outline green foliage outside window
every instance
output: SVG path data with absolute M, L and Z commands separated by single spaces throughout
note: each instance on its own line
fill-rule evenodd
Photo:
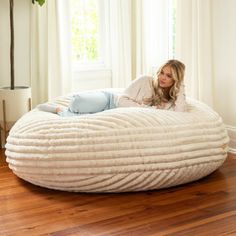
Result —
M 98 33 L 99 27 L 97 1 L 95 0 L 72 0 L 72 34 L 73 60 L 76 61 L 86 62 L 91 61 L 95 61 L 98 59 L 99 49 L 98 51 L 99 46 L 98 37 L 99 31 Z

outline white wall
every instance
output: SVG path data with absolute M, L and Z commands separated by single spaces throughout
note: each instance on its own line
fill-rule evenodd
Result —
M 15 80 L 15 84 L 22 86 L 29 86 L 30 84 L 30 31 L 29 33 L 30 25 L 30 8 L 31 0 L 15 0 L 14 14 L 15 18 Z M 9 10 L 9 0 L 0 0 L 0 87 L 6 86 L 10 86 L 10 47 Z
M 231 142 L 230 145 L 233 150 L 236 151 L 236 75 L 235 71 L 236 67 L 236 26 L 235 28 L 236 16 L 235 12 L 236 6 L 236 0 L 213 0 L 212 3 L 212 13 L 213 11 L 212 20 L 213 26 L 212 30 L 213 36 L 213 61 L 214 83 L 214 107 L 217 112 L 221 115 L 225 123 L 229 130 L 229 134 L 231 138 Z

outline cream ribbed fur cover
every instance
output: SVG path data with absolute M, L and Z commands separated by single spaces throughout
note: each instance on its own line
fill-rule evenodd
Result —
M 227 155 L 228 135 L 219 115 L 206 105 L 194 100 L 188 100 L 188 112 L 178 112 L 145 108 L 118 108 L 91 115 L 86 115 L 78 117 L 62 117 L 35 109 L 23 116 L 14 126 L 11 130 L 6 145 L 6 153 L 9 166 L 17 176 L 31 183 L 48 188 L 70 191 L 93 192 L 114 192 L 137 191 L 164 188 L 185 183 L 199 179 L 213 172 L 223 164 Z M 65 97 L 55 102 L 63 105 L 68 105 L 70 97 Z

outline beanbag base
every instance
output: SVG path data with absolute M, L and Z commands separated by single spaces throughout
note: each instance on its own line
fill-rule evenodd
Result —
M 52 189 L 81 192 L 119 192 L 151 190 L 165 188 L 182 184 L 197 180 L 208 175 L 220 167 L 224 162 L 227 156 L 228 136 L 222 120 L 217 113 L 204 104 L 197 101 L 188 99 L 188 112 L 177 112 L 144 108 L 119 108 L 93 114 L 69 117 L 61 117 L 57 115 L 35 109 L 23 116 L 14 126 L 11 130 L 7 140 L 6 149 L 7 162 L 14 173 L 19 177 L 33 184 Z M 57 99 L 54 103 L 67 106 L 71 98 L 70 96 Z

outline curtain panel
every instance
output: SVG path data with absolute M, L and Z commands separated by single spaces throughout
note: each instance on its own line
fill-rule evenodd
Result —
M 69 0 L 49 0 L 42 7 L 38 6 L 32 6 L 31 11 L 31 78 L 32 94 L 33 106 L 51 99 L 71 91 L 71 57 L 70 34 Z
M 151 74 L 155 73 L 157 68 L 166 60 L 168 59 L 170 55 L 169 40 L 171 32 L 169 30 L 170 18 L 169 13 L 169 7 L 170 1 L 162 0 L 157 1 L 155 0 L 107 0 L 105 3 L 109 5 L 109 14 L 110 18 L 109 22 L 111 47 L 110 48 L 111 57 L 112 85 L 114 87 L 125 87 L 129 84 L 131 80 L 142 74 Z
M 211 15 L 212 13 L 211 0 L 177 0 L 176 34 L 176 57 L 184 62 L 186 66 L 186 94 L 191 97 L 193 97 L 206 103 L 211 106 L 213 106 L 213 88 L 214 84 L 213 77 L 213 70 L 212 65 L 213 61 L 212 54 L 212 28 Z

